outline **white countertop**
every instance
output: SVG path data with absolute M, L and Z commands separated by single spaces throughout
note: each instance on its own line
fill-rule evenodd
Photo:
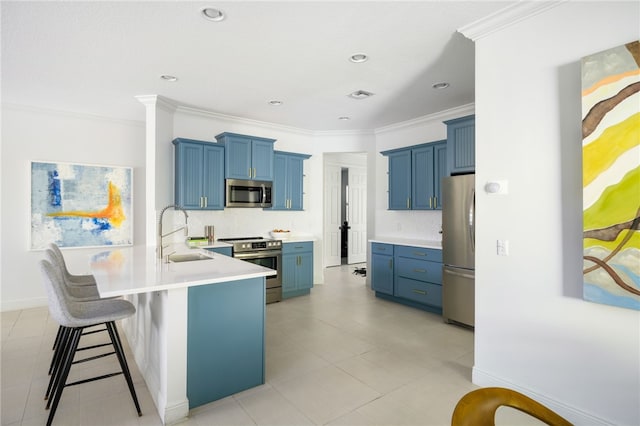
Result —
M 91 257 L 90 262 L 91 272 L 95 277 L 101 297 L 108 297 L 157 291 L 200 285 L 233 281 L 250 278 L 264 277 L 276 274 L 274 270 L 205 250 L 199 249 L 181 249 L 180 253 L 203 253 L 212 259 L 175 263 L 162 263 L 156 256 L 155 247 L 141 246 L 118 248 L 101 252 Z
M 442 241 L 431 240 L 413 239 L 393 237 L 377 237 L 369 240 L 369 242 L 385 243 L 390 244 L 408 246 L 425 248 L 436 249 L 442 249 Z

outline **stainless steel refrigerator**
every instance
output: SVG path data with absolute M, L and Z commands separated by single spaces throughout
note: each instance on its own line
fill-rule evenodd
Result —
M 443 241 L 443 286 L 442 290 L 443 306 L 443 318 L 445 322 L 455 322 L 471 326 L 475 326 L 475 174 L 469 174 L 442 178 L 442 219 Z

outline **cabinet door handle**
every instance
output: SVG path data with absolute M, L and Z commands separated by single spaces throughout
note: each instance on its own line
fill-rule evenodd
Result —
M 410 199 L 408 196 L 406 204 L 407 209 L 410 209 Z
M 204 207 L 203 198 L 201 195 L 200 200 L 200 208 L 203 208 Z
M 427 253 L 423 252 L 413 252 L 414 255 L 419 256 L 427 256 Z
M 248 171 L 248 177 L 251 178 L 252 176 L 252 168 L 249 168 Z
M 256 168 L 253 168 L 253 177 L 255 180 L 256 174 Z
M 433 199 L 434 198 L 430 196 L 429 199 L 430 209 L 434 208 L 433 207 L 432 203 Z
M 434 208 L 437 208 L 438 206 L 438 201 L 437 197 L 434 196 Z
M 393 259 L 389 259 L 389 269 L 392 269 L 393 267 Z
M 204 199 L 204 207 L 208 207 L 208 197 L 205 196 Z
M 422 273 L 426 273 L 427 271 L 424 269 L 414 269 L 414 272 Z
M 415 293 L 423 295 L 427 295 L 427 292 L 423 290 L 413 289 L 412 288 L 412 292 Z

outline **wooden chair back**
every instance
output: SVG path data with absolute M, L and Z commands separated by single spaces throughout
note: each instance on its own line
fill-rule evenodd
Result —
M 460 399 L 455 408 L 453 413 L 451 426 L 495 426 L 495 412 L 499 407 L 504 406 L 515 408 L 536 418 L 549 425 L 556 426 L 572 426 L 571 423 L 548 408 L 534 400 L 516 391 L 504 388 L 496 387 L 488 387 L 475 390 L 468 393 Z

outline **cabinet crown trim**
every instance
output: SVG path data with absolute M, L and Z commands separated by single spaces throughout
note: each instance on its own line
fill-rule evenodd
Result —
M 449 125 L 455 124 L 459 122 L 463 122 L 468 121 L 475 118 L 475 114 L 471 114 L 473 115 L 468 115 L 466 116 L 453 119 L 445 121 L 443 121 L 444 124 Z
M 208 141 L 198 140 L 186 138 L 176 138 L 171 142 L 175 145 L 176 145 L 180 143 L 195 143 L 200 144 L 219 145 L 216 141 Z
M 428 142 L 420 144 L 403 147 L 393 149 L 379 152 L 384 156 L 387 156 L 394 153 L 408 150 L 421 148 L 438 144 L 442 144 L 446 143 L 446 139 L 442 139 L 444 140 L 440 140 Z
M 252 140 L 268 142 L 275 143 L 276 139 L 255 136 L 243 134 L 239 134 L 230 132 L 224 132 L 215 136 L 216 140 L 218 140 L 222 139 L 226 137 L 235 137 L 248 138 Z
M 301 158 L 306 159 L 310 158 L 312 155 L 308 154 L 297 153 L 291 152 L 274 150 L 274 154 L 286 155 L 291 156 L 296 156 Z

